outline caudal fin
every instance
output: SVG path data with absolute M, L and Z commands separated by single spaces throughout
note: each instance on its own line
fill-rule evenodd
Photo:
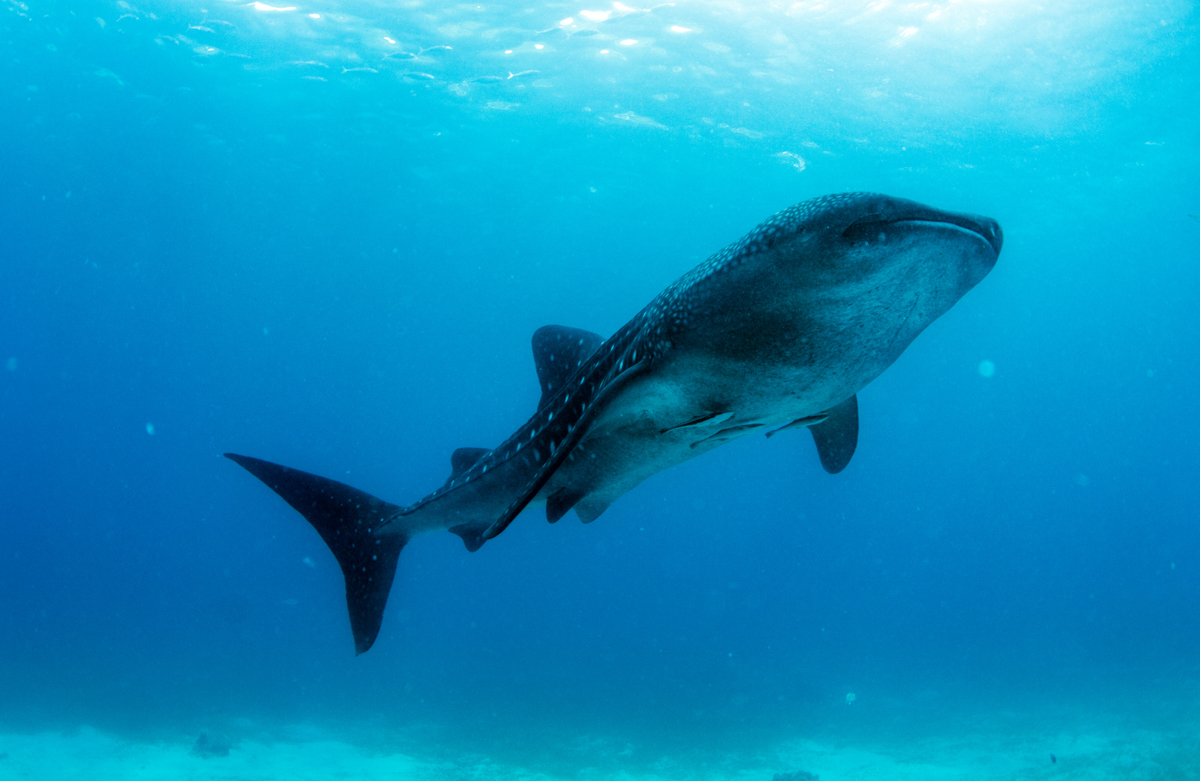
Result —
M 324 540 L 336 558 L 344 574 L 347 604 L 357 655 L 366 652 L 376 640 L 400 553 L 409 538 L 399 523 L 392 523 L 402 509 L 345 484 L 255 458 L 229 453 L 226 457 L 239 464 L 269 487 L 306 518 Z

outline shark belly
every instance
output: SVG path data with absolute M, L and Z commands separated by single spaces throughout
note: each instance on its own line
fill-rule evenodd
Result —
M 799 419 L 816 417 L 856 393 L 855 380 L 842 374 L 816 371 L 813 367 L 759 363 L 712 362 L 709 357 L 680 351 L 622 390 L 603 410 L 589 428 L 588 433 L 539 494 L 539 504 L 558 492 L 569 491 L 582 496 L 575 510 L 586 523 L 618 498 L 650 477 L 750 433 L 764 434 Z

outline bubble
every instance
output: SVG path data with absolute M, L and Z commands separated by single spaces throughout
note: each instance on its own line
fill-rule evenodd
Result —
M 996 372 L 996 366 L 993 361 L 984 359 L 978 365 L 977 370 L 980 376 L 984 378 L 990 378 L 994 376 Z
M 155 433 L 155 428 L 153 424 L 148 421 L 145 426 L 146 433 L 152 437 Z
M 856 693 L 847 693 L 845 699 L 847 705 L 852 705 L 856 700 Z

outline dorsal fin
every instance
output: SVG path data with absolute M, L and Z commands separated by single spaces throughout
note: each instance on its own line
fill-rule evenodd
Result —
M 451 463 L 452 471 L 449 479 L 454 479 L 469 469 L 485 455 L 491 451 L 486 448 L 458 448 L 451 454 Z
M 538 408 L 542 408 L 547 402 L 604 341 L 603 337 L 585 330 L 549 324 L 537 330 L 531 338 L 535 364 L 542 393 Z
M 835 474 L 843 470 L 848 464 L 856 449 L 859 424 L 858 419 L 858 408 L 856 396 L 851 397 L 827 411 L 828 417 L 824 422 L 807 427 L 814 439 L 822 465 L 828 473 Z

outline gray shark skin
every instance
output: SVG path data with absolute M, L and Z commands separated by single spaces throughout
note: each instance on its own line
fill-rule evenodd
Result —
M 905 200 L 869 192 L 818 197 L 780 212 L 679 279 L 608 339 L 577 329 L 549 325 L 534 333 L 533 348 L 542 397 L 534 416 L 496 448 L 461 448 L 451 458 L 452 473 L 444 485 L 413 505 L 395 506 L 344 484 L 247 456 L 225 454 L 272 488 L 315 527 L 342 566 L 356 653 L 366 652 L 376 639 L 401 549 L 416 534 L 446 529 L 460 536 L 471 552 L 498 534 L 526 508 L 542 505 L 551 524 L 573 509 L 585 524 L 597 518 L 611 503 L 650 476 L 746 434 L 806 427 L 812 434 L 822 465 L 832 474 L 844 469 L 856 449 L 858 426 L 856 393 L 892 364 L 918 335 L 988 274 L 1003 245 L 1000 226 L 991 218 L 943 211 Z

